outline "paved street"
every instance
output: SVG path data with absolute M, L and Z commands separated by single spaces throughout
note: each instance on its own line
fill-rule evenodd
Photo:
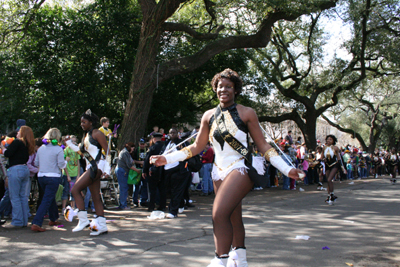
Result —
M 326 192 L 315 191 L 315 186 L 301 186 L 305 191 L 284 191 L 279 188 L 275 188 L 251 192 L 244 200 L 244 219 L 247 235 L 246 242 L 249 266 L 350 266 L 345 263 L 355 266 L 400 266 L 400 222 L 399 218 L 400 184 L 392 186 L 388 179 L 368 179 L 362 181 L 335 183 L 335 193 L 339 198 L 333 207 L 325 204 Z M 0 229 L 0 266 L 165 266 L 207 266 L 214 255 L 214 249 L 211 220 L 212 196 L 202 197 L 193 194 L 196 207 L 186 211 L 176 219 L 150 220 L 146 217 L 150 214 L 143 208 L 138 208 L 131 211 L 107 211 L 109 234 L 93 238 L 89 236 L 89 230 L 76 233 L 70 232 L 77 222 L 70 223 L 63 221 L 64 228 L 47 227 L 48 231 L 41 233 L 34 233 L 28 228 L 13 230 Z M 295 240 L 296 235 L 310 235 L 310 240 Z

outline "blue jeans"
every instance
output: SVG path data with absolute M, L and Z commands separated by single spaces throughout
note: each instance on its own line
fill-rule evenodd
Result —
M 202 170 L 203 177 L 202 175 L 203 187 L 203 193 L 208 194 L 206 193 L 210 193 L 214 190 L 213 187 L 213 182 L 211 177 L 212 163 L 206 163 L 202 165 L 203 172 Z
M 140 193 L 140 203 L 147 202 L 148 196 L 148 191 L 147 180 L 145 179 L 141 179 L 141 181 L 136 185 L 135 186 L 134 190 L 133 201 L 134 203 L 138 203 L 138 198 Z
M 347 179 L 349 180 L 353 179 L 353 174 L 351 169 L 348 169 L 347 172 Z
M 12 207 L 12 220 L 11 224 L 15 226 L 27 226 L 28 222 L 29 204 L 29 193 L 27 194 L 30 179 L 28 166 L 24 165 L 16 165 L 8 169 L 7 173 L 8 177 L 9 193 L 10 198 Z
M 44 218 L 48 211 L 50 221 L 56 222 L 59 217 L 58 208 L 55 200 L 55 196 L 61 182 L 61 177 L 48 177 L 44 176 L 42 177 L 38 177 L 39 182 L 44 191 L 43 199 L 31 224 L 39 225 L 37 226 L 42 226 Z
M 12 210 L 11 201 L 9 195 L 9 188 L 7 187 L 6 186 L 4 195 L 0 202 L 0 217 L 1 215 L 5 216 L 9 216 L 10 215 Z
M 365 167 L 358 167 L 358 174 L 359 178 L 366 178 L 366 174 L 367 172 Z
M 91 197 L 91 193 L 89 187 L 87 187 L 87 189 L 84 200 L 85 209 L 87 210 L 89 208 L 89 204 Z M 91 205 L 92 212 L 94 209 L 94 205 L 92 200 Z
M 120 200 L 119 198 L 120 204 L 120 208 L 126 208 L 128 204 L 127 200 L 129 187 L 127 182 L 129 173 L 127 172 L 122 168 L 118 168 L 116 172 L 117 177 L 119 186 Z
M 283 181 L 283 188 L 281 189 L 288 190 L 290 189 L 290 178 L 284 175 L 282 175 Z
M 61 199 L 63 200 L 67 200 L 68 198 L 68 196 L 70 192 L 70 185 L 68 181 L 68 179 L 66 175 L 64 175 L 63 174 L 62 179 L 61 185 L 62 184 L 64 188 L 63 187 L 63 191 Z
M 312 182 L 311 179 L 311 171 L 309 174 L 308 170 L 303 170 L 304 174 L 305 172 L 304 185 L 308 185 Z

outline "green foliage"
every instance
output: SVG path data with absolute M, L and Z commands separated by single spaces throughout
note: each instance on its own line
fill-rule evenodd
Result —
M 226 68 L 232 68 L 240 74 L 244 76 L 247 70 L 247 59 L 242 49 L 237 49 L 217 55 L 211 60 L 195 71 L 187 74 L 179 75 L 165 82 L 155 91 L 147 125 L 148 132 L 151 132 L 154 125 L 164 128 L 166 132 L 173 124 L 178 125 L 186 124 L 195 125 L 199 125 L 202 113 L 209 109 L 215 107 L 218 103 L 216 96 L 211 87 L 211 80 L 215 74 L 222 71 Z M 242 102 L 246 101 L 247 97 L 243 96 L 237 101 Z M 183 45 L 180 49 L 185 50 L 187 46 Z M 179 48 L 176 45 L 175 49 Z
M 110 118 L 111 123 L 120 123 L 124 110 L 126 97 L 128 92 L 135 55 L 140 29 L 140 19 L 138 7 L 133 5 L 127 0 L 101 1 L 77 11 L 69 9 L 64 10 L 58 6 L 52 7 L 48 6 L 42 7 L 33 21 L 20 48 L 12 55 L 2 55 L 5 64 L 1 70 L 4 74 L 1 86 L 1 94 L 5 96 L 10 106 L 14 108 L 13 114 L 9 114 L 8 110 L 0 110 L 0 116 L 7 119 L 2 121 L 2 129 L 7 125 L 13 125 L 18 118 L 24 118 L 35 131 L 36 135 L 40 136 L 50 127 L 59 127 L 63 134 L 80 133 L 79 120 L 82 113 L 89 108 L 100 117 L 106 116 Z

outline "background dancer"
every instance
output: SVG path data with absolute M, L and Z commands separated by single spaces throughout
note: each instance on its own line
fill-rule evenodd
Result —
M 247 266 L 245 243 L 245 232 L 242 217 L 242 200 L 253 187 L 254 183 L 250 179 L 248 175 L 244 157 L 229 145 L 223 137 L 224 131 L 219 131 L 217 123 L 222 118 L 230 135 L 234 137 L 247 149 L 247 132 L 250 134 L 260 152 L 276 167 L 284 174 L 298 180 L 300 171 L 289 166 L 266 141 L 261 130 L 256 113 L 253 109 L 235 103 L 235 98 L 242 92 L 242 82 L 238 74 L 234 71 L 227 69 L 215 75 L 212 81 L 212 86 L 220 102 L 219 107 L 207 111 L 202 117 L 200 130 L 195 143 L 178 151 L 165 155 L 151 157 L 150 161 L 159 166 L 184 160 L 203 151 L 209 139 L 213 146 L 215 154 L 215 159 L 212 174 L 216 196 L 214 202 L 212 214 L 216 255 L 209 266 L 226 266 L 227 262 L 241 266 Z M 218 109 L 223 109 L 218 115 L 214 116 Z M 231 247 L 235 248 L 229 253 Z
M 393 186 L 396 182 L 396 177 L 397 169 L 399 161 L 399 157 L 397 156 L 396 149 L 393 147 L 391 151 L 391 153 L 389 153 L 387 158 L 386 161 L 388 165 L 388 170 L 391 176 L 391 178 L 390 180 Z
M 336 146 L 337 138 L 333 135 L 327 135 L 326 138 L 326 146 L 323 147 L 321 160 L 325 161 L 325 171 L 328 183 L 328 198 L 324 201 L 330 205 L 338 198 L 334 194 L 333 180 L 339 169 L 343 165 L 341 159 L 339 148 Z M 344 171 L 346 175 L 348 173 Z
M 66 140 L 66 144 L 75 151 L 85 156 L 87 164 L 86 171 L 78 178 L 71 191 L 79 211 L 76 211 L 69 207 L 68 206 L 64 214 L 67 221 L 72 221 L 73 216 L 77 215 L 79 220 L 78 226 L 73 229 L 73 232 L 81 231 L 90 224 L 91 231 L 90 235 L 99 235 L 108 232 L 104 215 L 104 211 L 103 204 L 100 197 L 100 179 L 103 174 L 109 175 L 110 167 L 102 154 L 102 150 L 107 151 L 108 147 L 105 135 L 95 127 L 98 123 L 98 117 L 88 109 L 81 117 L 81 127 L 86 133 L 79 147 L 72 143 L 71 140 Z M 87 212 L 85 209 L 84 200 L 80 192 L 89 186 L 96 212 L 97 217 L 90 223 L 87 217 Z

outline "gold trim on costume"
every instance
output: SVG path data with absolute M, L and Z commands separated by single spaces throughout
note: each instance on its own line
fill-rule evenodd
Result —
M 192 155 L 192 151 L 187 147 L 186 147 L 181 150 L 180 151 L 184 153 L 185 153 L 186 157 L 186 158 L 185 160 L 190 158 L 194 155 Z
M 265 159 L 268 161 L 270 161 L 271 156 L 272 157 L 279 156 L 279 155 L 274 148 L 271 147 L 271 148 L 266 151 L 264 155 Z
M 239 161 L 243 159 L 245 159 L 245 157 L 242 157 L 238 159 L 233 162 L 225 168 L 225 170 L 229 169 L 229 168 Z M 222 169 L 221 169 L 214 161 L 214 165 L 221 171 L 225 171 Z
M 235 136 L 238 130 L 239 130 L 231 115 L 229 111 L 224 111 L 222 113 L 224 117 L 225 125 L 229 133 L 233 136 Z

